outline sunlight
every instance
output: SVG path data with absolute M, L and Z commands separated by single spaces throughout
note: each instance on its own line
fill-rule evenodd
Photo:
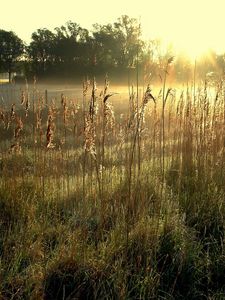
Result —
M 195 60 L 204 56 L 205 57 L 209 55 L 210 49 L 208 45 L 204 43 L 201 43 L 201 41 L 197 40 L 193 43 L 188 43 L 190 42 L 184 43 L 174 42 L 173 45 L 176 53 L 183 53 L 189 58 L 192 63 L 194 63 Z
M 225 41 L 222 36 L 222 32 L 225 25 L 224 13 L 225 3 L 223 0 L 206 1 L 200 0 L 169 0 L 140 0 L 137 2 L 115 0 L 109 10 L 105 10 L 103 15 L 100 7 L 104 7 L 106 3 L 102 0 L 98 0 L 88 3 L 88 11 L 86 6 L 86 2 L 78 2 L 71 0 L 64 0 L 63 10 L 60 2 L 54 3 L 54 14 L 48 14 L 52 9 L 52 1 L 39 0 L 39 4 L 35 8 L 34 14 L 28 0 L 22 0 L 14 3 L 14 8 L 12 11 L 10 2 L 4 1 L 1 5 L 2 14 L 1 17 L 1 24 L 5 24 L 3 29 L 15 31 L 23 40 L 30 42 L 31 33 L 40 27 L 52 30 L 56 27 L 70 20 L 77 22 L 83 27 L 91 30 L 92 24 L 97 23 L 105 24 L 115 22 L 118 17 L 125 14 L 135 18 L 140 19 L 142 27 L 143 37 L 147 39 L 151 39 L 158 38 L 162 40 L 171 42 L 179 49 L 185 50 L 192 58 L 201 54 L 201 53 L 210 48 L 220 53 L 225 51 Z M 18 12 L 21 11 L 21 7 L 26 7 L 26 18 L 22 18 Z M 40 15 L 43 17 L 40 23 Z M 26 25 L 29 21 L 29 26 Z
M 160 19 L 158 14 L 152 14 L 150 20 L 147 16 L 148 12 L 144 13 L 141 20 L 143 24 L 143 33 L 145 37 L 153 38 L 158 37 L 166 43 L 172 43 L 176 51 L 181 51 L 186 53 L 192 60 L 200 56 L 211 49 L 220 54 L 225 51 L 225 41 L 221 36 L 221 29 L 224 28 L 224 20 L 223 13 L 225 5 L 222 1 L 216 0 L 213 2 L 201 1 L 203 0 L 196 1 L 192 0 L 188 1 L 172 0 L 170 1 L 159 1 L 159 3 L 154 2 L 153 11 L 159 10 L 159 5 L 164 8 L 160 12 Z

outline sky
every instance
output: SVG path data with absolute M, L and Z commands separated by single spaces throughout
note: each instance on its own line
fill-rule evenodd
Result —
M 172 42 L 177 50 L 184 51 L 191 56 L 195 56 L 199 55 L 210 48 L 219 53 L 225 53 L 225 40 L 224 36 L 225 22 L 224 14 L 225 8 L 225 0 L 139 0 L 135 1 L 131 0 L 114 0 L 111 2 L 100 0 L 88 0 L 84 1 L 68 0 L 59 1 L 55 0 L 39 0 L 35 1 L 25 0 L 10 0 L 12 1 L 1 0 L 0 10 L 1 8 L 0 29 L 14 31 L 21 39 L 29 43 L 32 32 L 39 28 L 47 28 L 53 31 L 55 27 L 63 25 L 70 20 L 77 23 L 82 27 L 91 30 L 94 23 L 105 24 L 115 22 L 120 16 L 125 14 L 140 20 L 142 26 L 143 38 L 150 39 L 160 38 L 164 43 L 168 43 Z

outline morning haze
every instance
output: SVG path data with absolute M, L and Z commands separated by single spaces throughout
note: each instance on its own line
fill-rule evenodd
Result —
M 1 4 L 0 48 L 0 293 L 0 299 L 80 300 L 195 299 L 225 299 L 225 261 L 224 257 L 225 241 L 225 64 L 225 45 L 221 30 L 224 26 L 224 1 L 121 1 L 106 2 L 42 1 L 31 3 L 27 1 L 6 1 Z

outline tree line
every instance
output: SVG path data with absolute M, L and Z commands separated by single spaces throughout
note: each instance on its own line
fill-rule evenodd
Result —
M 37 29 L 31 36 L 31 43 L 27 45 L 13 32 L 0 29 L 0 72 L 8 72 L 10 80 L 12 72 L 17 71 L 28 78 L 35 76 L 42 78 L 53 77 L 64 77 L 68 78 L 83 75 L 97 75 L 111 72 L 114 75 L 126 75 L 133 70 L 139 69 L 141 76 L 147 80 L 160 78 L 160 73 L 163 68 L 163 64 L 169 57 L 174 55 L 174 50 L 172 46 L 163 49 L 160 40 L 155 40 L 143 41 L 142 36 L 141 25 L 137 19 L 124 15 L 113 23 L 104 25 L 96 24 L 93 25 L 92 31 L 89 31 L 75 22 L 69 21 L 63 26 L 54 28 L 54 31 L 44 28 Z M 180 81 L 189 80 L 193 74 L 193 63 L 184 54 L 180 53 L 176 57 L 173 67 L 171 71 L 176 80 Z M 213 71 L 223 72 L 225 68 L 224 59 L 224 55 L 217 55 L 212 50 L 210 54 L 211 59 L 201 59 L 198 63 L 198 71 L 200 75 Z

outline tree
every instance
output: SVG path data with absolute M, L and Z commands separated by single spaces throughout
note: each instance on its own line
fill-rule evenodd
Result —
M 77 66 L 81 64 L 85 66 L 85 60 L 87 60 L 87 53 L 89 37 L 89 32 L 78 24 L 70 21 L 65 24 L 67 25 L 55 28 L 56 32 L 55 45 L 55 53 L 58 63 L 62 64 L 66 67 L 67 71 L 71 71 Z
M 137 56 L 141 57 L 143 48 L 143 43 L 140 38 L 141 34 L 141 30 L 140 25 L 137 19 L 133 18 L 123 15 L 116 22 L 112 24 L 102 25 L 95 24 L 93 34 L 95 41 L 98 46 L 96 48 L 98 52 L 97 55 L 99 60 L 103 62 L 103 64 L 107 63 L 122 67 L 126 67 L 135 64 Z
M 110 24 L 104 25 L 94 24 L 93 40 L 92 42 L 93 48 L 92 46 L 93 52 L 92 57 L 95 58 L 96 63 L 99 65 L 103 65 L 108 67 L 110 66 L 114 66 L 116 62 L 115 59 L 115 53 L 117 45 L 116 44 L 116 40 L 113 26 Z
M 55 35 L 49 30 L 45 28 L 41 29 L 38 29 L 36 32 L 32 33 L 32 40 L 28 48 L 27 47 L 28 56 L 32 59 L 35 71 L 36 72 L 45 72 L 48 66 L 54 63 L 55 55 L 54 56 L 55 39 Z
M 159 67 L 161 63 L 162 58 L 161 53 L 161 46 L 162 48 L 161 42 L 158 38 L 153 40 L 148 40 L 145 44 L 143 48 L 143 52 L 142 64 L 144 79 L 146 83 L 149 83 L 152 79 L 157 80 L 159 79 L 160 67 Z
M 130 18 L 130 17 L 126 15 L 122 15 L 114 25 L 118 51 L 117 50 L 118 55 L 117 59 L 119 65 L 124 66 L 126 67 L 130 65 L 134 65 L 135 62 L 137 58 L 137 55 L 139 59 L 142 55 L 143 46 L 143 42 L 141 39 L 141 28 L 140 24 L 138 20 L 134 18 Z
M 15 68 L 17 62 L 19 58 L 23 55 L 24 51 L 24 45 L 22 41 L 14 32 L 2 30 L 0 28 L 0 66 L 3 71 L 8 72 L 9 76 L 9 81 L 11 81 L 11 76 L 12 72 Z

